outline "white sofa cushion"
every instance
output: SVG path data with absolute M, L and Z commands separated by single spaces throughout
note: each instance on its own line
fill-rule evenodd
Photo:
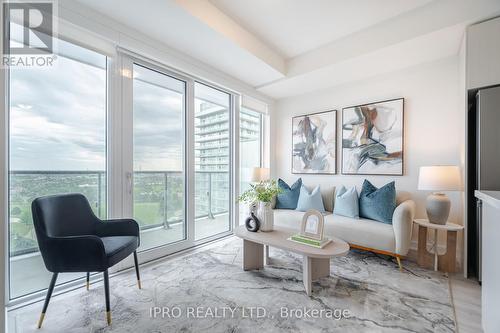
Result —
M 351 244 L 373 249 L 374 249 L 395 253 L 395 240 L 394 231 L 392 225 L 386 224 L 371 220 L 362 218 L 358 219 L 337 215 L 330 215 L 325 217 L 325 236 L 337 237 Z
M 392 225 L 379 222 L 367 219 L 357 219 L 326 213 L 325 220 L 324 234 L 328 237 L 337 237 L 351 244 L 358 245 L 363 247 L 395 253 L 395 237 Z M 303 214 L 302 212 L 291 210 L 282 210 L 276 209 L 274 212 L 274 221 L 275 225 L 290 228 L 299 231 Z

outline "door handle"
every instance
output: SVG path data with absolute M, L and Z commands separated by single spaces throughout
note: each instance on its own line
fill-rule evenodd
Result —
M 133 184 L 132 183 L 133 179 L 133 175 L 132 172 L 126 172 L 127 188 L 128 193 L 131 194 L 132 194 L 132 188 Z

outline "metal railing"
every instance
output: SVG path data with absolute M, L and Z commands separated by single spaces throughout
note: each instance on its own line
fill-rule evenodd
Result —
M 107 211 L 106 171 L 34 171 L 10 171 L 10 178 L 10 255 L 15 256 L 38 251 L 31 215 L 31 202 L 36 197 L 60 193 L 82 193 L 87 197 L 96 215 L 106 219 Z M 160 227 L 169 228 L 184 221 L 185 198 L 184 193 L 184 177 L 182 171 L 139 171 L 134 173 L 134 216 L 138 221 L 142 230 Z M 213 219 L 215 215 L 227 213 L 229 208 L 229 175 L 227 171 L 196 171 L 195 196 L 195 219 L 207 218 Z

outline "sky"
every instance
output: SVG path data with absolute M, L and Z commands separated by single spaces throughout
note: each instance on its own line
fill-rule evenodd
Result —
M 85 59 L 90 55 L 100 66 L 85 63 L 61 56 L 57 60 L 57 66 L 52 69 L 43 68 L 17 69 L 11 71 L 10 112 L 10 160 L 11 170 L 105 170 L 106 124 L 106 57 L 78 47 L 71 50 L 73 57 Z M 134 165 L 136 170 L 181 170 L 183 96 L 177 92 L 134 79 Z
M 13 69 L 10 74 L 10 167 L 11 171 L 22 170 L 63 171 L 67 170 L 100 171 L 106 170 L 106 84 L 106 57 L 93 51 L 60 40 L 57 45 L 58 55 L 54 68 L 45 68 Z M 138 65 L 134 65 L 133 104 L 133 141 L 134 171 L 182 171 L 184 135 L 183 124 L 185 82 Z M 195 106 L 198 111 L 201 104 L 209 100 L 219 105 L 229 106 L 230 96 L 226 93 L 195 82 Z
M 43 68 L 15 69 L 11 71 L 10 100 L 10 164 L 12 170 L 104 170 L 105 162 L 105 142 L 106 74 L 104 69 L 81 63 L 59 56 L 57 68 L 49 69 Z

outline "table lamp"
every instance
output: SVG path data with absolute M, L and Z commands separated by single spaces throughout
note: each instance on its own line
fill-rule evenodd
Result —
M 429 222 L 437 224 L 446 224 L 449 216 L 451 203 L 449 199 L 442 191 L 457 191 L 461 190 L 461 183 L 460 170 L 458 166 L 425 166 L 420 168 L 418 184 L 418 190 L 435 191 L 427 197 L 426 209 Z
M 252 170 L 252 174 L 251 181 L 255 183 L 259 183 L 260 182 L 269 180 L 270 175 L 270 171 L 269 168 L 254 167 Z

